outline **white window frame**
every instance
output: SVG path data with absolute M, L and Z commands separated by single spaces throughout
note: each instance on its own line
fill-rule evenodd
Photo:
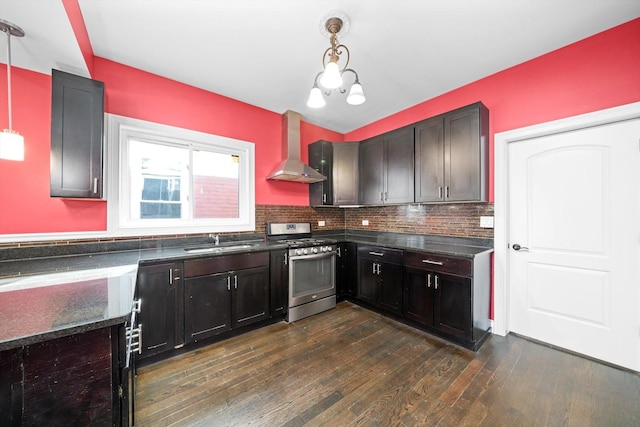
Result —
M 253 143 L 220 136 L 112 114 L 106 114 L 107 129 L 106 140 L 106 159 L 107 232 L 108 236 L 132 236 L 254 231 L 255 227 L 255 147 Z M 126 187 L 128 172 L 126 146 L 130 138 L 147 141 L 156 141 L 168 144 L 178 144 L 183 146 L 187 143 L 192 147 L 238 155 L 241 159 L 239 174 L 239 218 L 194 219 L 187 221 L 183 219 L 133 220 L 129 219 L 129 191 Z

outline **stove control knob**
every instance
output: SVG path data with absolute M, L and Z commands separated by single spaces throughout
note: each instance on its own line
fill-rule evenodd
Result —
M 302 249 L 297 249 L 295 250 L 296 254 L 297 255 L 301 255 L 303 253 Z
M 308 254 L 308 248 L 307 250 L 306 248 L 302 250 L 303 254 Z
M 327 246 L 326 249 L 327 252 L 329 252 L 333 251 L 333 247 L 329 246 Z
M 314 247 L 315 248 L 312 248 L 313 253 L 318 253 L 318 248 Z

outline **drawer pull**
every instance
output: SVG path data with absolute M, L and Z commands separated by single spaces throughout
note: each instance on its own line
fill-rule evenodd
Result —
M 429 260 L 425 260 L 423 259 L 422 261 L 423 263 L 437 265 L 442 266 L 443 264 L 443 262 Z
M 384 256 L 384 253 L 376 252 L 369 252 L 370 255 L 379 256 Z

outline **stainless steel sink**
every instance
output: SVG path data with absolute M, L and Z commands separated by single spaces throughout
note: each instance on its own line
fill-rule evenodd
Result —
M 228 251 L 232 251 L 250 248 L 257 246 L 259 244 L 248 244 L 243 244 L 214 246 L 199 247 L 185 248 L 184 251 L 188 253 L 216 253 Z

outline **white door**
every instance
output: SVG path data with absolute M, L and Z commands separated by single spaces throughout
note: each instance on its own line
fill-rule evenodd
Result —
M 509 241 L 509 329 L 513 332 L 614 364 L 640 371 L 640 225 L 640 118 L 586 128 L 510 143 L 508 147 Z

